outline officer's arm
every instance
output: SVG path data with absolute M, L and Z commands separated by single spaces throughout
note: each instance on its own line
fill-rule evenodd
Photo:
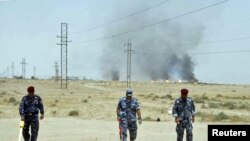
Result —
M 138 120 L 142 120 L 141 115 L 139 103 L 137 100 L 136 105 L 136 111 L 138 118 Z
M 119 101 L 117 107 L 116 112 L 118 121 L 120 117 L 120 110 L 121 106 L 119 105 L 121 105 L 121 101 Z
M 22 118 L 25 117 L 25 98 L 23 97 L 21 102 L 19 106 L 19 113 Z
M 177 99 L 174 104 L 172 111 L 173 117 L 175 117 L 175 121 L 178 125 L 179 123 L 178 112 L 178 108 L 179 100 Z
M 120 109 L 118 104 L 116 111 L 117 114 L 117 118 L 119 118 L 120 114 Z
M 173 117 L 177 117 L 179 115 L 177 113 L 178 109 L 178 105 L 179 101 L 177 100 L 176 100 L 173 106 L 172 113 Z
M 38 107 L 40 111 L 41 115 L 44 115 L 44 106 L 41 98 L 39 98 L 39 102 Z
M 192 120 L 194 123 L 195 117 L 195 112 L 196 114 L 195 108 L 195 104 L 194 106 L 193 99 L 191 103 L 193 104 L 191 104 L 192 108 Z
M 140 109 L 137 109 L 136 114 L 137 112 L 138 120 L 142 120 L 141 115 Z

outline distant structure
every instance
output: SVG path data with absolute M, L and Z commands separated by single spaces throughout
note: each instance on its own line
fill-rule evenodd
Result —
M 60 75 L 61 83 L 61 89 L 64 88 L 68 89 L 67 88 L 68 82 L 67 83 L 68 79 L 68 62 L 67 58 L 68 52 L 67 45 L 68 47 L 68 42 L 72 42 L 70 41 L 68 41 L 68 24 L 66 23 L 61 23 L 61 35 L 56 37 L 60 38 L 60 41 L 62 41 L 58 44 L 56 45 L 60 45 L 61 49 L 61 66 L 60 64 L 61 70 L 61 77 Z
M 14 78 L 15 74 L 15 71 L 14 62 L 12 62 L 11 65 L 12 78 Z
M 9 66 L 7 66 L 7 73 L 6 71 L 7 75 L 6 77 L 9 78 L 9 74 L 10 70 L 9 71 Z
M 22 66 L 22 78 L 25 79 L 25 70 L 26 72 L 25 67 L 26 69 L 25 65 L 28 63 L 25 62 L 25 58 L 22 58 L 22 62 L 20 63 Z
M 55 68 L 55 75 L 53 79 L 56 81 L 59 81 L 59 69 L 58 62 L 56 61 L 54 66 Z
M 31 79 L 37 79 L 36 76 L 36 66 L 34 66 L 33 69 L 33 73 L 34 73 L 32 77 L 31 75 Z
M 133 51 L 134 53 L 134 50 L 132 50 L 132 44 L 130 40 L 130 37 L 128 43 L 125 44 L 126 47 L 127 45 L 127 50 L 124 51 L 127 52 L 127 88 L 131 88 L 130 84 L 131 82 L 131 55 Z

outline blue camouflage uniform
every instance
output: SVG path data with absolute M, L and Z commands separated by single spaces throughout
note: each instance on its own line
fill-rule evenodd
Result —
M 24 117 L 24 121 L 23 136 L 25 141 L 36 141 L 37 139 L 39 127 L 39 117 L 38 119 L 39 109 L 41 114 L 44 114 L 44 108 L 41 97 L 37 95 L 35 95 L 32 97 L 28 95 L 27 95 L 23 97 L 19 107 L 19 112 L 21 117 Z M 31 125 L 31 138 L 29 132 L 29 128 Z
M 137 124 L 136 111 L 140 109 L 138 101 L 133 96 L 131 100 L 127 99 L 125 98 L 127 97 L 124 97 L 120 99 L 118 104 L 118 108 L 120 111 L 120 116 L 119 114 L 120 120 L 120 128 L 122 137 L 122 141 L 127 141 L 127 130 L 129 130 L 130 137 L 130 141 L 135 141 L 135 140 L 137 136 Z
M 177 141 L 183 141 L 184 128 L 185 130 L 186 128 L 186 141 L 191 141 L 193 140 L 193 136 L 192 129 L 193 129 L 192 122 L 192 116 L 194 116 L 195 112 L 195 106 L 192 99 L 188 97 L 186 100 L 184 100 L 181 98 L 176 99 L 176 100 L 173 107 L 173 113 L 172 113 L 174 117 L 178 117 L 180 120 L 179 125 L 178 123 L 176 127 L 177 137 Z

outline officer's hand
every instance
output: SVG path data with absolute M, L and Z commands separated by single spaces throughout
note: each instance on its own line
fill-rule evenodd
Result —
M 25 120 L 24 116 L 21 116 L 21 121 L 24 121 Z
M 44 115 L 41 115 L 40 118 L 40 120 L 44 119 Z
M 120 117 L 117 117 L 117 121 L 120 122 L 121 118 L 120 120 Z
M 177 117 L 175 117 L 175 121 L 178 125 L 179 123 L 179 118 Z
M 193 124 L 195 122 L 195 118 L 193 116 L 192 120 Z
M 138 122 L 140 126 L 142 123 L 142 119 L 139 119 Z

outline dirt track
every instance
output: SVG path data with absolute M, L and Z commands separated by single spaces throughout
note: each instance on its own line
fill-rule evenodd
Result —
M 47 118 L 40 122 L 40 129 L 39 134 L 38 141 L 119 141 L 118 130 L 118 124 L 114 121 L 89 120 L 85 120 L 70 118 Z M 176 141 L 175 123 L 171 122 L 148 122 L 144 121 L 142 125 L 138 127 L 138 134 L 137 141 Z M 1 141 L 17 141 L 19 132 L 19 121 L 18 117 L 13 119 L 0 119 L 0 129 Z M 194 124 L 194 140 L 199 141 L 207 141 L 207 124 L 198 122 Z

